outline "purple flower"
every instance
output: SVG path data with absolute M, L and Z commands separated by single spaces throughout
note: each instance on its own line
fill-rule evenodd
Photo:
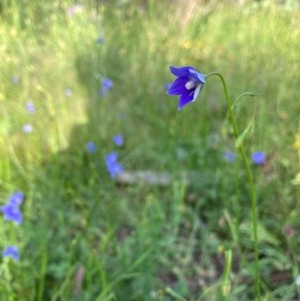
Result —
M 97 149 L 96 150 L 96 146 L 94 142 L 90 141 L 87 143 L 87 144 L 86 148 L 89 153 L 95 153 Z
M 19 259 L 19 251 L 17 247 L 15 246 L 7 246 L 5 250 L 2 252 L 2 256 L 5 257 L 11 257 L 16 261 L 20 260 Z
M 0 207 L 0 209 L 4 215 L 4 220 L 8 221 L 12 221 L 16 223 L 17 224 L 21 224 L 22 220 L 22 214 L 18 206 L 15 205 L 10 203 L 8 203 Z
M 24 195 L 23 192 L 17 191 L 18 192 L 14 192 L 10 197 L 8 201 L 8 203 L 13 205 L 18 206 L 22 203 L 24 199 Z
M 116 145 L 121 146 L 124 144 L 124 140 L 122 135 L 121 134 L 117 134 L 119 135 L 115 135 L 113 138 L 113 141 Z
M 8 221 L 12 221 L 16 223 L 17 224 L 21 224 L 22 222 L 22 214 L 19 208 L 19 205 L 23 202 L 24 198 L 24 194 L 21 192 L 14 192 L 9 198 L 7 203 L 4 205 L 0 207 L 0 212 L 1 210 L 4 215 L 4 220 Z
M 264 164 L 266 160 L 266 156 L 265 152 L 259 151 L 257 152 L 253 152 L 251 156 L 254 163 L 254 164 L 258 165 L 262 165 Z
M 76 4 L 74 4 L 74 5 L 67 8 L 67 13 L 69 16 L 73 16 L 75 14 L 82 12 L 84 7 L 83 6 L 82 4 L 78 3 Z
M 18 85 L 20 82 L 20 77 L 17 75 L 13 75 L 11 79 L 11 80 L 14 85 Z
M 96 43 L 99 44 L 103 44 L 104 42 L 104 38 L 102 37 L 100 37 L 96 39 Z
M 107 154 L 105 158 L 107 171 L 109 172 L 110 176 L 112 179 L 116 177 L 119 173 L 123 172 L 123 166 L 119 163 L 117 159 L 118 159 L 118 154 L 114 152 L 110 152 L 112 153 Z
M 235 154 L 229 151 L 225 151 L 223 154 L 223 158 L 228 162 L 233 162 L 235 159 Z
M 90 153 L 92 154 L 96 152 L 97 150 L 96 145 L 93 141 L 89 141 L 86 146 L 86 150 Z
M 170 95 L 180 95 L 178 105 L 178 109 L 182 108 L 189 103 L 195 101 L 200 92 L 203 87 L 206 80 L 205 75 L 199 72 L 194 68 L 189 66 L 179 67 L 175 67 L 171 66 L 170 69 L 171 73 L 178 77 L 173 83 L 172 83 L 167 92 Z
M 24 126 L 23 124 L 22 131 L 27 134 L 28 134 L 32 133 L 33 129 L 33 128 L 31 124 L 25 124 Z
M 98 93 L 99 96 L 104 96 L 112 87 L 113 86 L 113 82 L 108 78 L 104 78 L 102 81 L 102 87 Z
M 27 113 L 33 114 L 37 111 L 36 110 L 35 106 L 33 102 L 30 101 L 26 103 L 26 110 L 29 112 Z

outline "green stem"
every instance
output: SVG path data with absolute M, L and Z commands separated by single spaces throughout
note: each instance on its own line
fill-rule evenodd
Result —
M 253 178 L 248 161 L 246 157 L 244 149 L 242 143 L 237 147 L 245 167 L 248 179 L 250 192 L 251 204 L 252 218 L 253 232 L 254 244 L 255 266 L 255 279 L 257 300 L 261 301 L 260 288 L 259 260 L 258 257 L 259 256 L 258 247 L 258 232 L 257 227 L 258 223 L 257 204 L 256 198 L 255 187 Z M 229 98 L 227 86 L 223 76 L 219 72 L 214 72 L 206 76 L 207 79 L 211 76 L 218 76 L 222 83 L 224 90 L 226 102 L 227 104 L 230 121 L 232 126 L 235 138 L 236 140 L 239 136 L 239 134 L 236 121 L 231 103 Z

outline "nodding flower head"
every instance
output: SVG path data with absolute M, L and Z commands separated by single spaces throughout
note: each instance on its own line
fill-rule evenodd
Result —
M 123 167 L 118 161 L 118 154 L 115 152 L 111 152 L 106 155 L 105 159 L 107 171 L 109 172 L 111 178 L 114 179 L 118 174 L 123 172 Z
M 22 222 L 22 214 L 20 208 L 20 206 L 24 200 L 24 195 L 22 192 L 18 191 L 12 194 L 6 204 L 0 207 L 0 211 L 2 212 L 4 216 L 4 220 L 8 221 L 12 221 L 16 223 L 17 224 L 21 224 Z
M 251 156 L 254 164 L 259 165 L 263 165 L 266 161 L 266 153 L 261 151 L 257 151 L 259 152 L 253 152 Z
M 180 109 L 189 103 L 194 101 L 197 97 L 202 89 L 206 80 L 205 75 L 199 72 L 194 68 L 189 66 L 175 67 L 171 66 L 170 69 L 171 73 L 177 77 L 168 89 L 167 93 L 170 95 L 180 95 L 178 105 L 178 109 Z
M 17 247 L 15 246 L 7 246 L 5 250 L 2 252 L 2 256 L 5 257 L 11 257 L 14 259 L 12 260 L 18 261 L 19 259 L 19 251 Z

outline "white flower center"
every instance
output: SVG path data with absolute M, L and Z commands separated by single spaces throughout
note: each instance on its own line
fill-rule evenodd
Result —
M 189 81 L 185 84 L 185 88 L 188 90 L 190 90 L 194 88 L 195 86 L 196 88 L 197 83 L 191 80 Z

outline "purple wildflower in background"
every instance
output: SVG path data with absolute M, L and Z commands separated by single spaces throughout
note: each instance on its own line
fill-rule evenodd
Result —
M 19 84 L 21 79 L 20 78 L 18 75 L 13 75 L 11 79 L 13 85 L 18 85 Z
M 24 126 L 23 124 L 22 130 L 24 133 L 29 134 L 33 132 L 33 128 L 31 124 L 25 124 Z
M 74 4 L 74 5 L 67 8 L 67 13 L 69 16 L 73 16 L 78 13 L 82 12 L 84 7 L 83 6 L 82 4 L 78 3 Z
M 0 207 L 0 211 L 2 212 L 4 216 L 4 220 L 8 221 L 12 221 L 16 223 L 17 224 L 21 224 L 22 222 L 22 214 L 19 207 L 23 201 L 24 199 L 24 194 L 21 192 L 14 192 L 9 198 L 7 203 L 4 205 Z
M 223 154 L 223 158 L 228 162 L 233 162 L 235 159 L 235 154 L 229 151 L 225 151 Z
M 73 94 L 72 90 L 69 88 L 65 88 L 64 93 L 65 96 L 67 97 L 71 97 Z
M 194 68 L 189 66 L 175 67 L 171 66 L 170 69 L 171 73 L 178 77 L 174 81 L 169 88 L 167 92 L 170 95 L 180 95 L 178 105 L 178 109 L 182 109 L 186 105 L 191 102 L 195 101 L 200 92 L 204 85 L 206 80 L 205 75 L 199 72 Z
M 17 247 L 15 246 L 7 246 L 5 250 L 2 252 L 2 256 L 5 257 L 11 257 L 16 261 L 20 260 L 19 259 L 19 251 Z
M 21 205 L 24 199 L 24 195 L 23 192 L 19 191 L 15 192 L 9 197 L 8 203 L 13 205 L 17 206 Z
M 18 206 L 13 205 L 8 203 L 1 207 L 0 209 L 4 215 L 4 220 L 8 221 L 12 221 L 16 223 L 17 224 L 21 224 L 22 222 L 22 214 Z
M 96 39 L 96 43 L 99 44 L 103 44 L 104 42 L 104 38 L 102 37 L 100 37 Z
M 87 144 L 86 148 L 89 153 L 95 153 L 97 151 L 95 143 L 91 141 L 90 140 Z
M 254 164 L 258 165 L 262 165 L 264 164 L 266 160 L 266 156 L 265 152 L 259 151 L 257 152 L 253 152 L 251 156 L 254 163 Z
M 30 101 L 26 103 L 26 106 L 25 106 L 28 113 L 33 114 L 36 112 L 36 108 L 33 102 Z
M 104 78 L 102 81 L 102 87 L 98 93 L 99 96 L 104 96 L 113 86 L 113 82 L 108 78 Z
M 115 135 L 113 138 L 113 141 L 116 145 L 121 146 L 124 144 L 124 139 L 122 135 L 121 134 L 117 134 L 119 135 Z
M 112 152 L 108 154 L 107 154 L 105 158 L 106 166 L 108 173 L 109 171 L 110 176 L 112 179 L 116 177 L 119 173 L 123 172 L 123 167 L 118 161 L 118 155 L 116 152 Z

